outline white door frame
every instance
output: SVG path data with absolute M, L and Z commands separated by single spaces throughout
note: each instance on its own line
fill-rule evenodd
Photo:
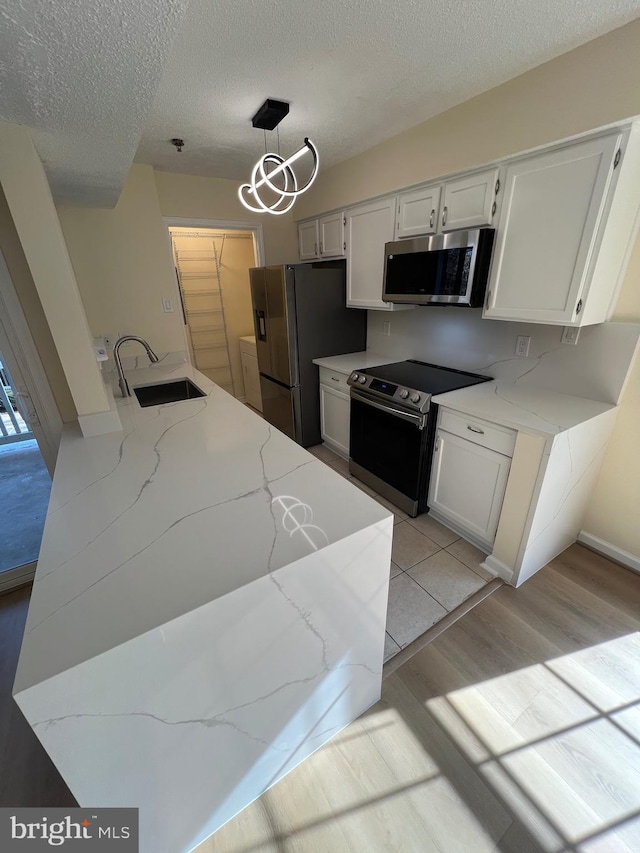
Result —
M 63 423 L 46 375 L 2 252 L 0 252 L 0 350 L 15 384 L 16 400 L 20 413 L 32 431 L 49 472 L 52 477 L 59 446 Z
M 182 306 L 182 296 L 173 258 L 173 250 L 170 231 L 170 227 L 176 227 L 196 229 L 209 229 L 229 231 L 238 230 L 252 232 L 254 252 L 257 266 L 263 266 L 265 262 L 263 227 L 261 223 L 230 220 L 203 219 L 172 217 L 163 217 L 163 221 L 166 227 L 165 231 L 173 273 L 175 296 L 178 305 Z M 184 321 L 182 327 L 184 342 L 184 349 L 187 359 L 191 360 L 191 350 Z

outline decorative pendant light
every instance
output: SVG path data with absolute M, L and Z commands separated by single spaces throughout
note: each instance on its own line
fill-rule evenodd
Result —
M 286 160 L 280 155 L 278 146 L 278 153 L 266 152 L 266 130 L 273 130 L 289 112 L 289 103 L 267 99 L 252 119 L 253 126 L 265 130 L 265 155 L 259 159 L 253 168 L 250 183 L 242 184 L 238 191 L 239 199 L 246 208 L 254 212 L 281 215 L 289 211 L 293 206 L 297 197 L 308 189 L 316 178 L 319 162 L 317 149 L 309 138 L 305 138 L 303 146 Z M 309 178 L 303 186 L 299 186 L 292 165 L 308 153 L 312 154 L 312 170 Z M 262 199 L 259 192 L 266 188 L 270 194 L 270 203 Z

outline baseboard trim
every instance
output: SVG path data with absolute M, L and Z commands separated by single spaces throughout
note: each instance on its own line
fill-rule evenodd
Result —
M 33 562 L 0 573 L 0 595 L 6 593 L 11 592 L 16 589 L 32 582 L 34 577 L 37 563 Z
M 635 572 L 640 573 L 640 558 L 582 529 L 577 538 L 578 542 L 588 548 Z
M 489 555 L 481 565 L 485 569 L 503 580 L 508 584 L 512 584 L 514 574 L 513 569 L 492 555 Z

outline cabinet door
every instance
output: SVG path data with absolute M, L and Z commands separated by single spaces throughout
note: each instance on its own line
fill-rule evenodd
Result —
M 492 224 L 494 206 L 499 170 L 495 168 L 484 172 L 466 176 L 447 182 L 444 187 L 444 195 L 442 211 L 440 219 L 440 227 L 443 232 L 466 228 L 473 228 Z
M 350 398 L 350 396 L 325 385 L 320 384 L 321 434 L 324 441 L 347 459 L 349 455 Z
M 337 257 L 344 257 L 345 253 L 344 236 L 344 213 L 340 212 L 319 218 L 319 253 L 322 258 Z
M 613 171 L 613 162 L 622 137 L 618 133 L 547 153 L 543 153 L 511 164 L 506 168 L 501 212 L 499 219 L 485 317 L 564 325 L 579 325 L 582 297 L 594 245 L 602 218 Z
M 508 457 L 439 429 L 437 435 L 427 504 L 490 547 L 494 541 L 504 496 L 511 461 Z
M 393 305 L 382 300 L 384 257 L 385 243 L 394 239 L 395 213 L 396 198 L 390 198 L 352 208 L 346 213 L 347 275 L 347 306 L 352 307 L 392 310 Z
M 299 247 L 300 261 L 316 259 L 319 255 L 318 224 L 318 220 L 316 219 L 310 221 L 298 224 Z
M 262 411 L 262 400 L 261 396 L 259 371 L 257 357 L 246 352 L 242 351 L 241 356 L 245 389 L 245 395 L 247 402 L 257 410 Z
M 418 235 L 426 235 L 435 233 L 438 228 L 441 186 L 437 185 L 401 194 L 398 198 L 398 211 L 396 229 L 396 237 L 400 238 Z

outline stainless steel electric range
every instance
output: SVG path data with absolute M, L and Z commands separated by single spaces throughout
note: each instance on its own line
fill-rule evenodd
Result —
M 351 473 L 413 517 L 427 510 L 427 495 L 437 417 L 437 405 L 431 402 L 432 396 L 488 381 L 490 377 L 412 360 L 353 371 L 349 379 L 351 403 L 349 468 Z

